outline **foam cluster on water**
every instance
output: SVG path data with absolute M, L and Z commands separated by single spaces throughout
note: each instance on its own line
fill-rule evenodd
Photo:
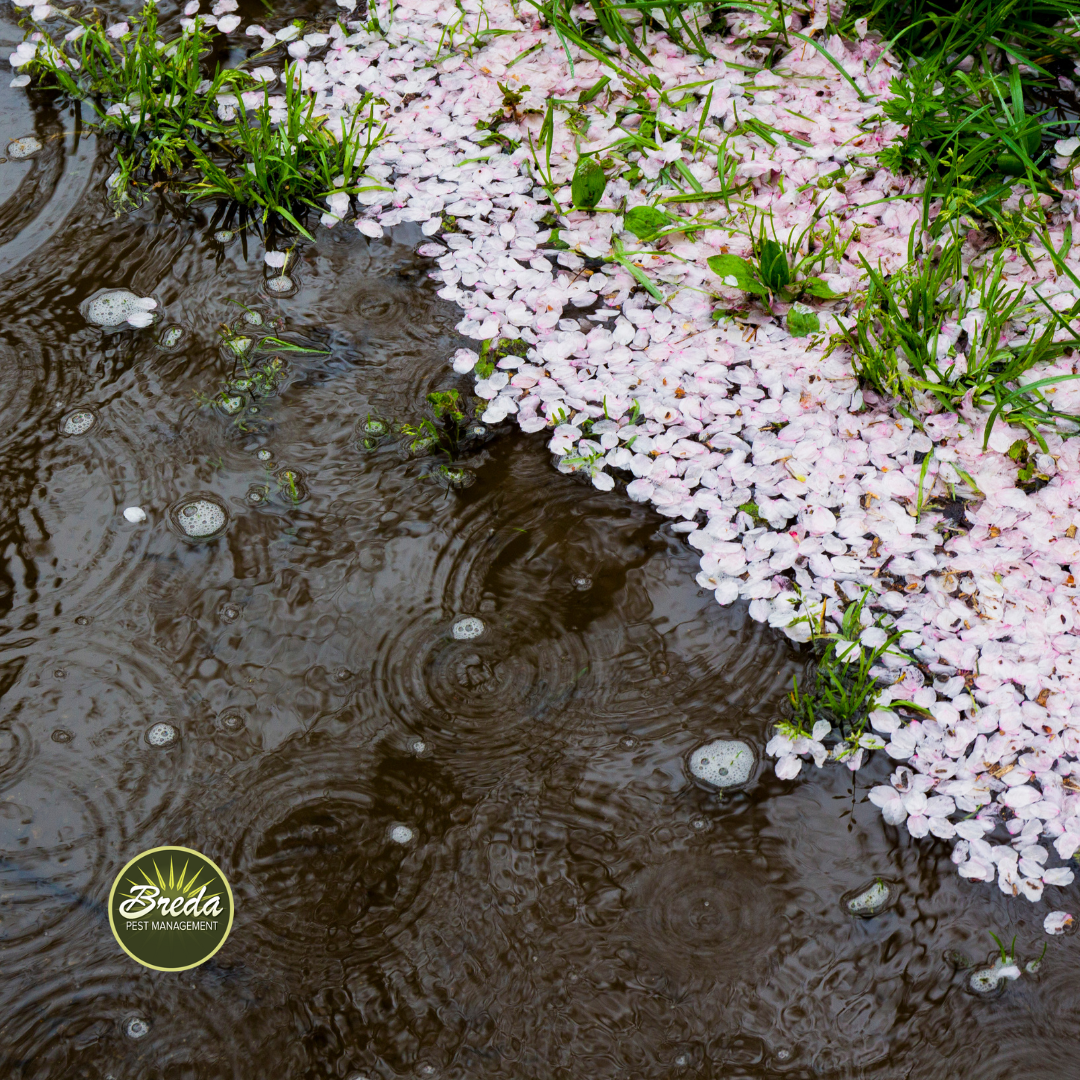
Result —
M 996 996 L 1004 991 L 1006 984 L 996 964 L 991 966 L 977 969 L 971 972 L 966 981 L 967 990 L 978 996 Z
M 136 327 L 149 326 L 153 321 L 152 313 L 157 306 L 157 301 L 150 297 L 140 297 L 126 289 L 107 289 L 99 292 L 83 305 L 83 311 L 86 319 L 91 323 L 105 327 L 116 327 L 126 324 Z
M 223 413 L 230 416 L 235 415 L 243 409 L 246 403 L 246 398 L 241 394 L 234 394 L 224 391 L 216 398 L 216 403 Z
M 469 615 L 462 615 L 455 619 L 450 628 L 451 636 L 456 640 L 471 640 L 479 637 L 484 633 L 485 625 L 480 618 Z
M 201 540 L 213 538 L 223 532 L 228 522 L 228 513 L 223 504 L 209 497 L 196 497 L 183 500 L 171 511 L 172 519 L 181 532 L 189 538 Z
M 86 433 L 97 423 L 97 416 L 93 410 L 84 407 L 72 410 L 62 417 L 60 423 L 60 430 L 62 434 L 70 436 L 78 436 Z
M 164 328 L 159 338 L 159 345 L 163 348 L 167 350 L 173 349 L 180 344 L 185 335 L 185 331 L 183 327 L 177 324 L 173 324 Z
M 271 293 L 279 295 L 284 295 L 291 294 L 294 290 L 296 286 L 294 280 L 285 273 L 268 278 L 266 282 L 266 288 Z
M 179 739 L 179 733 L 174 725 L 164 722 L 159 722 L 152 725 L 146 733 L 147 743 L 156 748 L 164 748 L 172 745 Z
M 230 734 L 235 734 L 243 730 L 246 725 L 246 720 L 243 714 L 233 709 L 222 714 L 218 719 L 218 723 L 222 730 Z
M 436 476 L 452 489 L 462 489 L 472 486 L 476 480 L 476 473 L 469 469 L 459 466 L 444 463 L 435 469 Z
M 458 53 L 446 38 L 462 12 L 449 0 L 375 3 L 382 31 L 355 20 L 319 33 L 244 27 L 266 50 L 285 43 L 298 78 L 333 131 L 370 90 L 387 133 L 369 161 L 363 193 L 330 195 L 321 222 L 333 228 L 358 208 L 357 229 L 372 239 L 403 222 L 419 224 L 444 297 L 465 310 L 457 330 L 479 343 L 451 358 L 458 374 L 473 372 L 484 342 L 520 338 L 527 355 L 505 357 L 474 383 L 488 425 L 511 419 L 527 432 L 546 431 L 564 472 L 583 472 L 603 491 L 625 477 L 629 498 L 651 505 L 702 554 L 697 584 L 796 640 L 806 640 L 810 616 L 837 634 L 845 605 L 868 589 L 865 623 L 851 656 L 898 632 L 901 654 L 886 655 L 874 673 L 887 685 L 860 746 L 843 760 L 854 771 L 875 748 L 903 765 L 870 794 L 888 824 L 951 841 L 960 874 L 1037 901 L 1046 885 L 1073 881 L 1065 861 L 1080 848 L 1080 617 L 1080 444 L 1051 429 L 1034 457 L 1046 486 L 1025 492 L 1007 450 L 1022 433 L 997 423 L 984 446 L 988 415 L 962 399 L 955 414 L 933 411 L 921 425 L 860 392 L 845 345 L 830 349 L 830 335 L 852 322 L 845 301 L 813 303 L 822 332 L 793 338 L 778 305 L 774 316 L 707 268 L 710 255 L 751 253 L 746 219 L 729 219 L 713 155 L 691 161 L 673 131 L 696 132 L 712 146 L 726 138 L 743 206 L 766 215 L 777 240 L 790 240 L 816 220 L 833 228 L 844 255 L 828 259 L 819 276 L 844 298 L 864 287 L 863 262 L 889 273 L 906 263 L 909 235 L 918 225 L 921 181 L 889 175 L 875 157 L 901 130 L 883 116 L 882 103 L 903 68 L 872 36 L 855 42 L 827 36 L 828 6 L 818 1 L 790 14 L 791 26 L 829 52 L 798 43 L 775 72 L 761 68 L 748 35 L 765 27 L 756 12 L 729 12 L 725 37 L 710 38 L 711 59 L 688 54 L 661 33 L 650 34 L 648 68 L 624 53 L 617 62 L 657 89 L 686 88 L 681 110 L 660 106 L 657 148 L 628 153 L 639 178 L 612 175 L 595 213 L 571 210 L 570 180 L 580 154 L 597 155 L 621 135 L 615 120 L 635 92 L 618 73 L 561 38 L 527 6 L 484 0 L 486 43 Z M 1034 243 L 1025 258 L 1007 251 L 1002 269 L 1011 286 L 1064 310 L 1078 291 Z M 780 730 L 767 746 L 781 778 L 837 760 L 823 739 Z M 701 226 L 645 245 L 625 229 L 625 211 L 668 197 L 682 201 L 662 205 Z M 1080 277 L 1080 250 L 1065 243 L 1080 204 L 1069 190 L 1057 202 L 1043 196 L 1047 237 L 1071 273 Z M 550 179 L 558 207 L 539 183 L 533 158 L 550 100 L 574 100 L 603 77 L 610 82 L 593 104 L 551 112 Z M 964 491 L 970 528 L 958 532 L 927 501 Z M 945 328 L 946 349 L 977 330 L 983 314 L 976 308 Z M 1057 385 L 1054 408 L 1080 413 L 1080 382 Z M 221 8 L 199 17 L 194 1 L 184 11 L 229 34 L 241 25 Z M 1038 374 L 1072 376 L 1078 358 L 1069 351 Z M 970 240 L 962 251 L 968 269 L 984 265 L 988 255 Z M 494 123 L 515 148 L 480 147 Z M 1054 166 L 1070 167 L 1077 140 L 1062 140 Z M 679 161 L 694 176 L 680 189 L 666 179 Z M 714 296 L 742 313 L 713 321 Z M 38 45 L 25 41 L 11 64 L 28 64 Z M 271 120 L 285 119 L 284 96 L 270 95 Z M 277 275 L 265 287 L 289 294 L 296 281 Z M 751 120 L 786 132 L 765 138 L 746 127 Z M 889 706 L 902 700 L 926 710 L 919 719 Z M 245 109 L 262 104 L 261 90 L 242 94 Z M 551 251 L 553 213 L 564 250 Z M 1018 187 L 1003 208 L 1019 209 Z M 687 201 L 695 184 L 707 198 Z
M 41 141 L 34 136 L 29 135 L 16 138 L 8 143 L 6 151 L 8 157 L 16 160 L 28 158 L 40 151 L 43 147 Z
M 690 773 L 698 780 L 711 787 L 719 789 L 741 786 L 749 780 L 755 765 L 755 755 L 750 745 L 739 739 L 716 739 L 694 750 L 689 759 Z
M 136 1040 L 144 1038 L 150 1032 L 150 1025 L 148 1021 L 141 1017 L 137 1016 L 133 1016 L 126 1019 L 123 1023 L 122 1028 L 124 1033 L 129 1039 Z
M 879 878 L 847 894 L 841 901 L 846 912 L 857 917 L 868 918 L 878 915 L 890 904 L 894 897 L 894 888 L 884 880 Z

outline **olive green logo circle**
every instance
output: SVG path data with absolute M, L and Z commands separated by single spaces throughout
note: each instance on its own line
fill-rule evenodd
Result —
M 109 920 L 115 938 L 125 952 L 143 966 L 162 971 L 183 971 L 204 963 L 223 946 L 233 923 L 234 907 L 231 889 L 223 873 L 211 860 L 191 848 L 166 846 L 147 850 L 128 862 L 115 879 L 108 902 Z

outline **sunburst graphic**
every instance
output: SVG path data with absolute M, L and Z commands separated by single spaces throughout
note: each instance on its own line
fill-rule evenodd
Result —
M 152 864 L 157 878 L 157 882 L 140 866 L 137 871 L 142 874 L 148 884 L 159 888 L 162 894 L 190 896 L 206 882 L 200 882 L 198 869 L 189 880 L 185 881 L 190 860 L 186 860 L 178 876 L 176 878 L 173 859 L 170 855 L 167 880 L 155 858 Z M 141 887 L 142 883 L 135 878 L 129 878 L 128 885 Z M 222 895 L 217 893 L 203 897 L 203 903 Z M 140 898 L 130 892 L 122 894 L 127 899 L 136 900 Z

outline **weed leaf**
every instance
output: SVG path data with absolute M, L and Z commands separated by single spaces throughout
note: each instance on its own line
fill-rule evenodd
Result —
M 768 294 L 768 289 L 758 278 L 751 264 L 744 258 L 729 254 L 724 254 L 709 257 L 707 261 L 711 270 L 722 278 L 734 277 L 737 287 L 744 291 L 764 296 Z
M 773 294 L 780 293 L 791 282 L 791 271 L 784 248 L 776 241 L 766 239 L 761 242 L 759 255 L 760 275 L 763 282 Z
M 624 227 L 640 239 L 645 240 L 651 240 L 665 226 L 672 223 L 673 219 L 667 214 L 655 207 L 645 206 L 638 206 L 628 210 L 624 218 Z
M 818 277 L 809 277 L 798 283 L 799 287 L 805 294 L 822 299 L 837 299 L 842 295 L 832 291 L 824 280 Z
M 604 171 L 594 157 L 581 157 L 578 162 L 571 184 L 571 197 L 574 205 L 580 208 L 591 209 L 597 205 L 603 195 L 607 181 Z
M 819 332 L 821 328 L 818 315 L 811 309 L 803 305 L 795 304 L 788 313 L 786 319 L 787 328 L 794 337 L 806 337 L 811 334 Z

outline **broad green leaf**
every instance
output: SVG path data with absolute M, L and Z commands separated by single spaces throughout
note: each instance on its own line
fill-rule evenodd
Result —
M 760 282 L 751 264 L 744 258 L 730 254 L 722 254 L 709 257 L 707 261 L 711 270 L 722 278 L 734 277 L 738 288 L 762 296 L 767 295 L 768 289 Z
M 600 200 L 606 187 L 607 179 L 603 169 L 594 157 L 584 157 L 579 159 L 571 184 L 571 197 L 575 206 L 587 209 L 595 207 Z
M 811 334 L 819 332 L 821 328 L 818 316 L 811 308 L 801 304 L 795 304 L 789 311 L 786 318 L 787 329 L 794 337 L 806 337 Z
M 671 223 L 673 219 L 668 215 L 655 207 L 647 206 L 638 206 L 628 210 L 624 217 L 624 227 L 640 239 L 645 240 L 651 239 L 665 226 Z
M 798 283 L 799 289 L 804 293 L 811 296 L 822 299 L 835 299 L 840 298 L 841 294 L 833 292 L 824 280 L 818 277 L 810 277 Z
M 759 258 L 760 274 L 761 279 L 771 292 L 776 293 L 780 292 L 791 280 L 790 269 L 786 255 L 782 246 L 774 240 L 766 240 L 762 242 Z

